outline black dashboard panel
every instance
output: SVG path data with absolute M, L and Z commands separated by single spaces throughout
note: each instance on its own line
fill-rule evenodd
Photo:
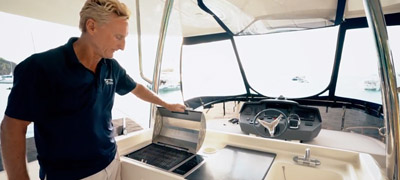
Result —
M 240 116 L 239 123 L 242 131 L 247 134 L 255 134 L 263 137 L 280 139 L 291 140 L 309 141 L 316 137 L 320 133 L 322 119 L 318 108 L 301 105 L 294 101 L 278 99 L 269 99 L 256 102 L 248 102 L 244 103 L 240 111 Z M 275 121 L 276 127 L 273 125 Z

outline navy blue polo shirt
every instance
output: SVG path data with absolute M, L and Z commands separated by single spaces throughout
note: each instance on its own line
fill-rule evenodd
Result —
M 96 173 L 108 166 L 115 156 L 116 152 L 116 146 L 113 134 L 113 127 L 111 121 L 111 112 L 113 105 L 115 92 L 121 95 L 127 94 L 136 87 L 136 82 L 126 74 L 125 70 L 113 59 L 103 59 L 99 62 L 95 73 L 84 67 L 77 58 L 72 45 L 78 38 L 71 38 L 67 44 L 48 51 L 30 56 L 16 67 L 14 73 L 14 83 L 9 98 L 5 114 L 10 117 L 34 122 L 34 132 L 42 178 L 45 173 L 48 180 L 57 179 L 80 179 Z

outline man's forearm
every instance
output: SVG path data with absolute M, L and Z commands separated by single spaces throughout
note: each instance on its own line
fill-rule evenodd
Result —
M 26 155 L 25 157 L 26 149 L 26 141 L 25 136 L 26 132 L 26 128 L 25 124 L 28 122 L 17 122 L 21 120 L 18 120 L 7 117 L 5 117 L 1 124 L 1 144 L 2 156 L 3 164 L 8 176 L 9 180 L 22 180 L 29 179 L 26 166 Z
M 166 105 L 166 102 L 165 102 L 161 99 L 155 94 L 151 91 L 147 89 L 143 85 L 139 84 L 138 85 L 136 89 L 132 91 L 136 96 L 145 101 L 159 105 L 164 106 Z
M 186 108 L 184 105 L 176 103 L 174 104 L 167 103 L 160 98 L 154 93 L 146 88 L 142 85 L 141 84 L 137 84 L 137 87 L 131 92 L 141 99 L 148 102 L 163 106 L 164 107 L 171 111 L 182 112 L 184 112 Z

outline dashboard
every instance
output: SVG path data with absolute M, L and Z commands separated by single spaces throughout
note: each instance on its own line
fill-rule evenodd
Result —
M 282 99 L 267 99 L 256 102 L 245 102 L 241 108 L 239 122 L 241 131 L 247 134 L 253 134 L 268 138 L 272 138 L 288 140 L 292 140 L 309 141 L 316 137 L 320 133 L 322 119 L 318 108 L 301 105 L 294 101 Z

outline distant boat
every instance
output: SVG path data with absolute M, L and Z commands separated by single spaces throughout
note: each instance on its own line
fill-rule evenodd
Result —
M 305 76 L 296 76 L 292 78 L 292 81 L 296 81 L 300 83 L 308 83 L 308 82 L 305 78 Z
M 173 91 L 176 91 L 181 89 L 181 87 L 179 79 L 178 79 L 172 75 L 173 70 L 170 70 L 168 69 L 161 72 L 160 84 L 159 87 L 159 92 L 162 93 Z M 150 90 L 152 85 L 150 84 L 147 85 L 147 86 Z
M 1 75 L 0 78 L 0 84 L 12 84 L 13 82 L 13 75 Z
M 180 84 L 176 83 L 170 83 L 170 81 L 165 80 L 161 80 L 159 88 L 159 91 L 167 92 L 168 91 L 172 91 L 179 90 L 181 89 Z
M 166 92 L 180 90 L 181 88 L 180 84 L 174 83 L 169 83 L 169 81 L 163 80 L 160 81 L 159 92 Z M 150 90 L 151 88 L 151 84 L 148 84 L 147 86 Z
M 378 80 L 368 80 L 364 81 L 364 90 L 373 91 L 379 91 L 380 89 L 380 84 Z

